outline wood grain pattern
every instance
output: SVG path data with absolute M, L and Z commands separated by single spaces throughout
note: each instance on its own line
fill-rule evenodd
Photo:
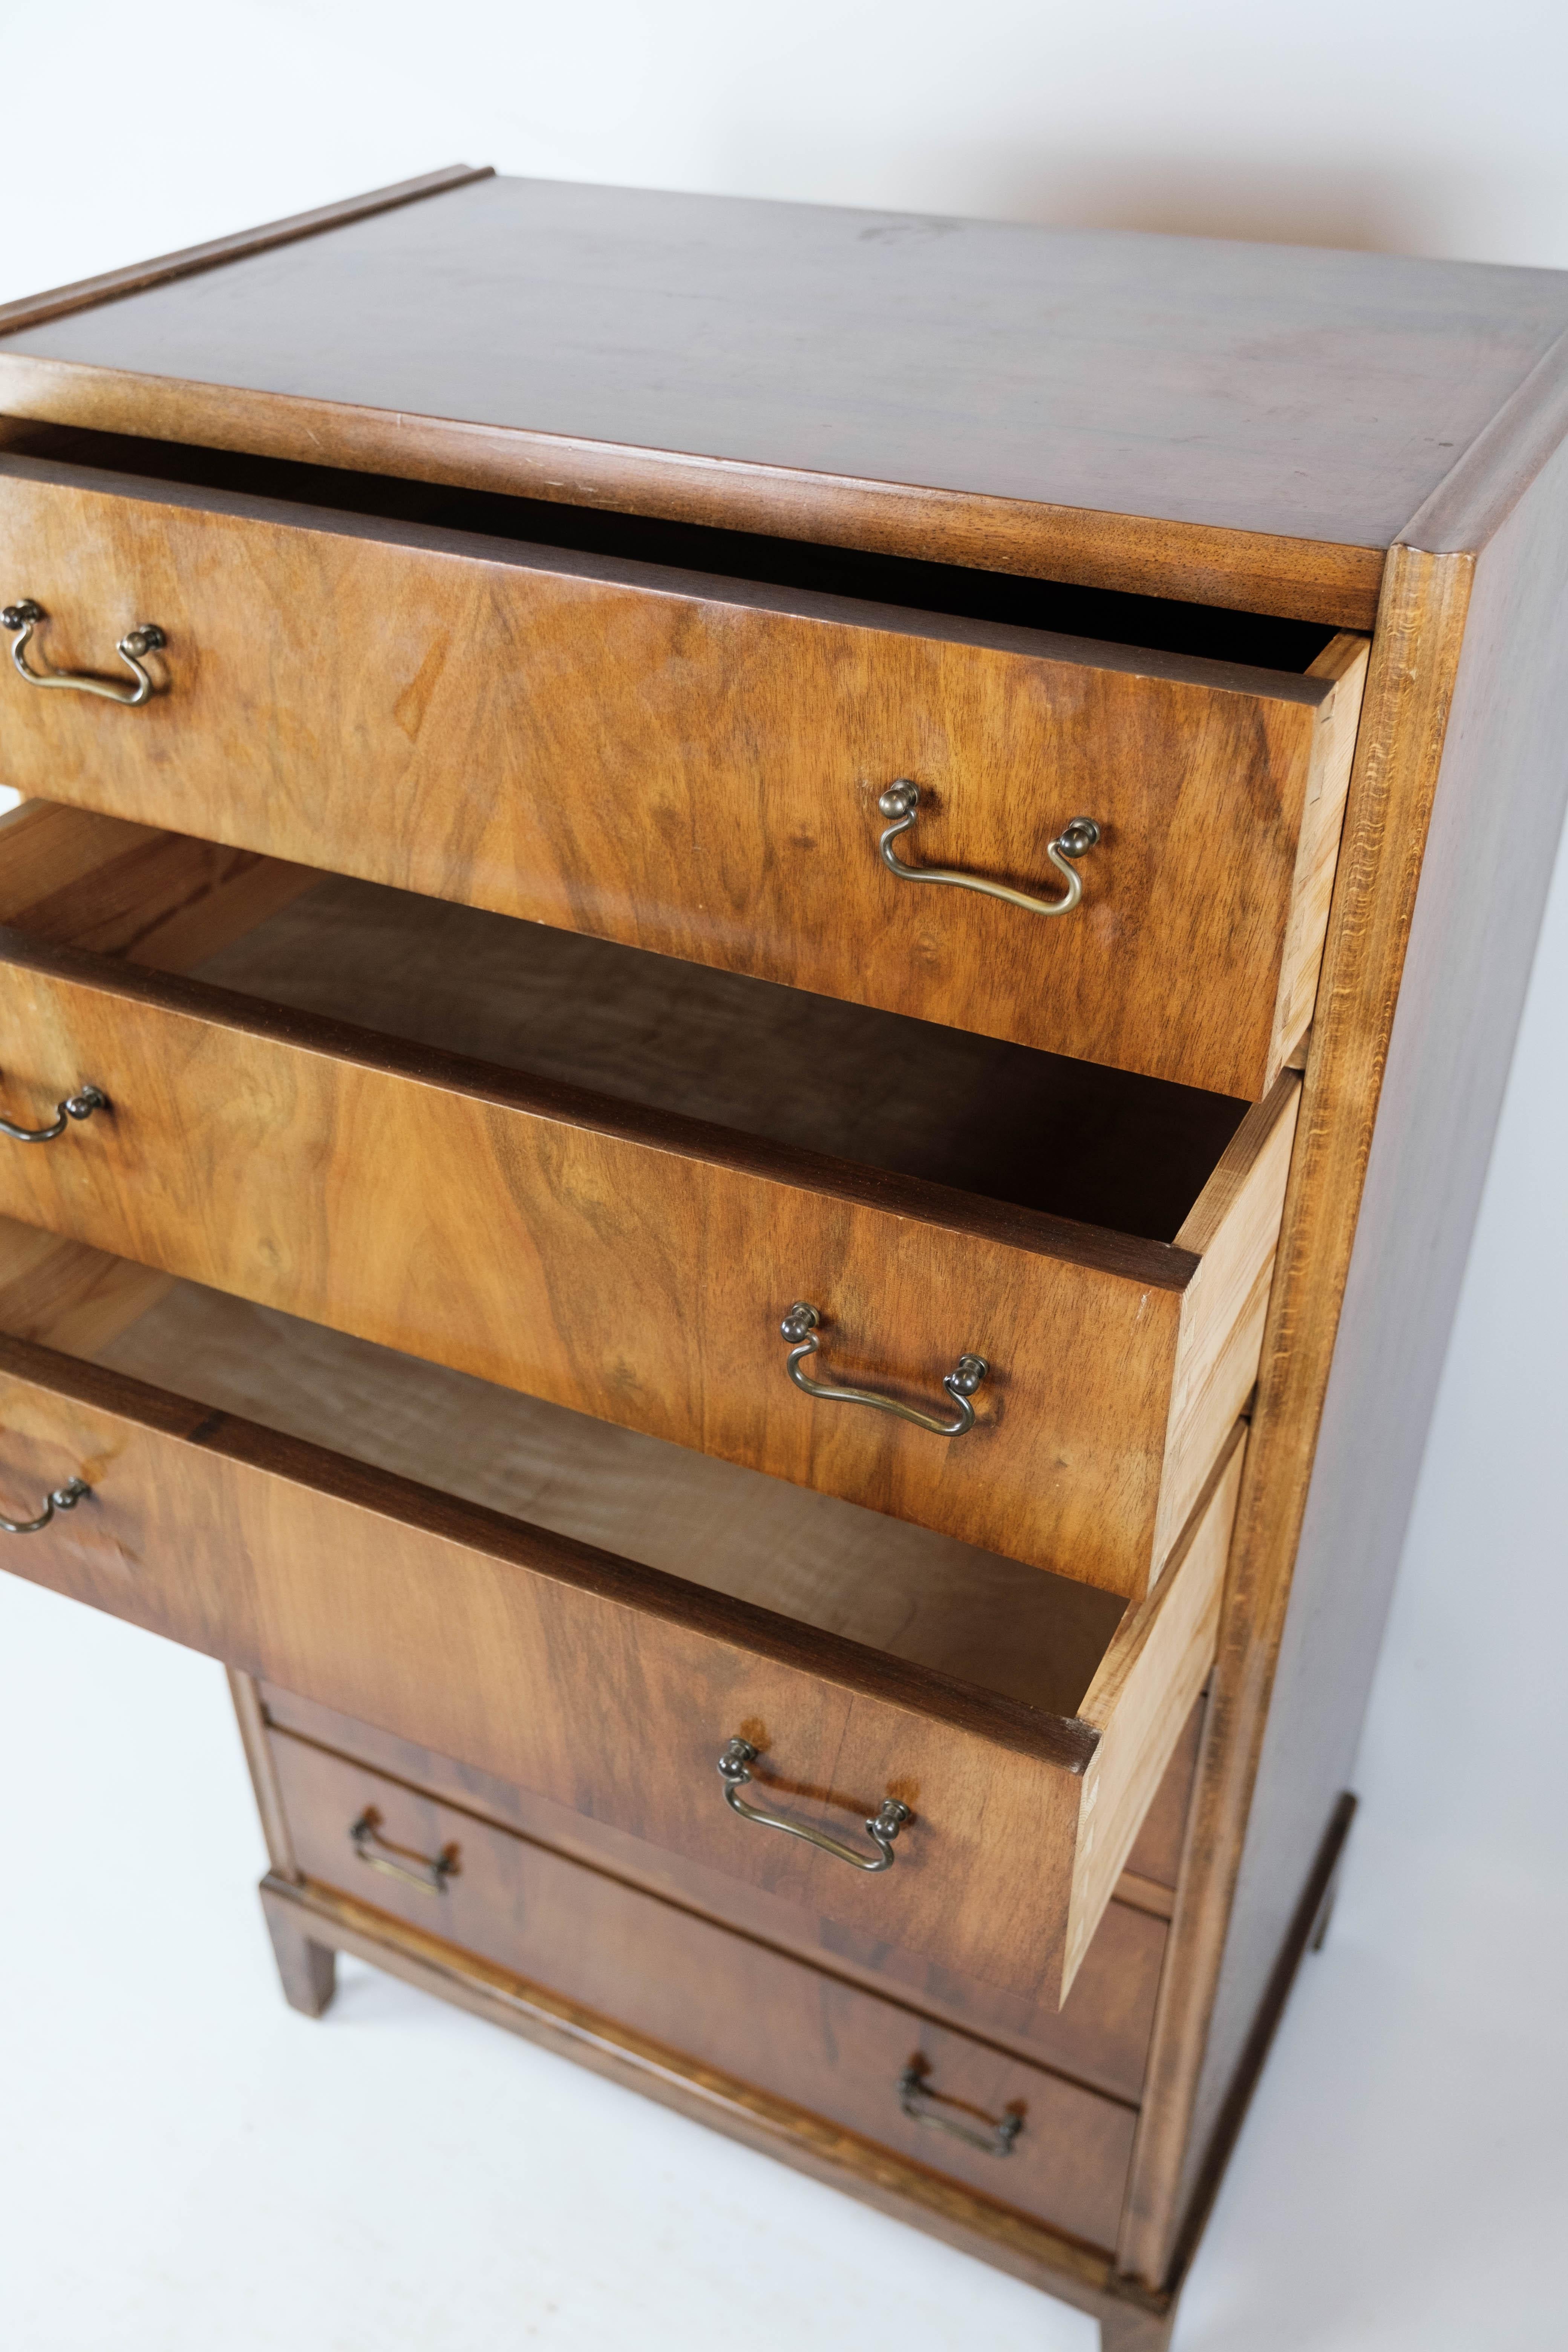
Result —
M 271 1748 L 294 1845 L 307 1879 L 336 1889 L 665 2043 L 1093 2243 L 1111 2242 L 1121 2210 L 1134 2112 L 793 1958 L 320 1748 L 276 1734 Z M 997 2159 L 901 2115 L 898 2076 L 917 2055 L 931 2067 L 931 2084 L 969 2125 L 1019 2112 L 1025 2124 L 1010 2157 Z M 456 1865 L 438 1894 L 371 1870 L 350 1843 L 349 1829 L 369 1808 L 377 1814 L 377 1837 L 409 1856 L 453 1854 Z
M 1499 407 L 1399 532 L 1401 545 L 1429 553 L 1474 553 L 1487 548 L 1515 508 L 1556 456 L 1568 428 L 1568 333 L 1566 330 L 1549 346 L 1531 371 Z
M 1308 674 L 1343 682 L 1319 715 L 1323 739 L 1313 760 L 1300 837 L 1297 867 L 1275 1011 L 1269 1065 L 1278 1069 L 1292 1060 L 1311 1023 L 1362 704 L 1369 648 L 1366 641 L 1342 635 L 1313 660 Z
M 0 306 L 0 336 L 183 278 L 374 215 L 492 174 L 492 168 L 455 165 L 258 226 Z
M 1074 1716 L 1125 1610 L 1120 1598 L 658 1439 L 607 1424 L 216 1292 L 154 1276 L 156 1308 L 89 1351 L 104 1366 L 309 1442 L 321 1442 L 359 1461 L 859 1643 L 1060 1716 Z M 30 1264 L 34 1245 L 80 1257 L 89 1253 L 4 1220 L 0 1250 Z M 37 1318 L 25 1336 L 65 1347 Z
M 0 1331 L 14 1338 L 39 1341 L 67 1353 L 91 1356 L 112 1343 L 175 1287 L 173 1276 L 5 1218 L 0 1221 Z
M 1214 1662 L 1226 1563 L 1244 1461 L 1246 1424 L 1238 1424 L 1221 1454 L 1181 1547 L 1161 1582 L 1167 1601 L 1130 1613 L 1108 1648 L 1082 1704 L 1081 1716 L 1101 1734 L 1085 1772 L 1068 1937 L 1069 1981 L 1084 1956 Z
M 930 1958 L 846 1928 L 682 1856 L 655 1848 L 526 1790 L 270 1685 L 259 1685 L 267 1723 L 605 1872 L 733 1930 L 761 1940 L 947 2024 L 1131 2105 L 1140 2097 L 1171 1897 L 1170 1888 L 1123 1873 L 1068 1998 L 1059 2009 L 1036 2009 L 995 1986 L 956 1975 Z M 1193 1757 L 1178 1751 L 1150 1814 L 1180 1806 L 1191 1783 Z
M 291 1911 L 274 1905 L 267 1905 L 265 1916 L 284 1995 L 290 2007 L 312 2020 L 321 2017 L 331 2003 L 335 1990 L 335 1953 L 332 1948 L 308 1934 Z
M 260 1685 L 252 1677 L 230 1667 L 226 1675 L 273 1874 L 298 1884 L 302 1875 L 295 1855 L 284 1797 L 274 1757 Z
M 1106 592 L 1176 599 L 1358 630 L 1373 626 L 1384 560 L 1382 551 L 1205 526 L 753 464 L 740 467 L 699 454 L 652 452 L 564 435 L 502 432 L 450 419 L 383 415 L 354 404 L 255 393 L 104 366 L 34 357 L 0 342 L 0 397 L 5 416 L 95 433 L 136 432 L 149 439 L 378 474 L 679 523 L 1061 582 Z
M 12 412 L 400 471 L 430 471 L 636 511 L 673 511 L 856 544 L 900 530 L 911 552 L 932 552 L 944 535 L 960 557 L 1071 578 L 1075 562 L 1115 584 L 1367 625 L 1386 545 L 1563 327 L 1568 303 L 1557 274 L 1164 237 L 1131 237 L 495 179 L 12 335 L 0 347 L 0 404 Z
M 90 1502 L 9 1556 L 21 1572 L 268 1679 L 680 1852 L 1044 2003 L 1063 1997 L 1062 1946 L 1084 1769 L 1097 1732 L 775 1616 L 24 1343 L 4 1341 L 0 1415 L 6 1476 L 19 1486 L 58 1483 L 63 1459 L 95 1488 Z M 763 1750 L 764 1783 L 777 1801 L 860 1818 L 888 1793 L 914 1806 L 922 1833 L 895 1869 L 874 1880 L 733 1818 L 714 1784 L 718 1751 L 738 1731 Z M 1163 1577 L 1144 1612 L 1156 1622 L 1183 1607 L 1184 1562 Z M 1021 1853 L 1033 1857 L 1026 1895 L 1015 1875 Z
M 1254 1378 L 1201 1317 L 1184 1343 L 1183 1293 L 1200 1262 L 1184 1252 L 1106 1234 L 551 1088 L 170 978 L 136 971 L 8 933 L 0 1056 L 16 1102 L 52 1101 L 90 1076 L 114 1105 L 58 1150 L 0 1155 L 0 1211 L 136 1260 L 871 1507 L 1132 1598 L 1148 1589 L 1163 1493 L 1195 1494 L 1212 1461 L 1193 1456 L 1237 1416 Z M 979 1429 L 955 1443 L 863 1409 L 813 1402 L 786 1378 L 775 1318 L 802 1297 L 822 1311 L 830 1378 L 936 1397 L 941 1375 L 968 1348 L 991 1360 Z M 1206 1412 L 1168 1443 L 1171 1399 L 1228 1383 L 1228 1420 Z M 1213 1380 L 1191 1349 L 1218 1347 Z
M 1256 1375 L 1300 1100 L 1300 1082 L 1294 1072 L 1284 1071 L 1268 1097 L 1242 1121 L 1177 1239 L 1199 1257 L 1198 1270 L 1184 1293 L 1179 1346 L 1166 1442 L 1167 1466 L 1153 1547 L 1155 1560 L 1162 1560 L 1194 1511 L 1200 1493 L 1248 1396 Z
M 20 924 L 30 933 L 166 971 L 186 971 L 291 902 L 321 879 L 309 869 L 96 814 L 31 800 L 0 816 L 0 921 Z
M 1298 1033 L 1326 917 L 1321 828 L 1303 818 L 1342 798 L 1362 674 L 1350 650 L 1319 677 L 1265 672 L 592 556 L 167 484 L 0 456 L 0 570 L 48 611 L 40 660 L 91 671 L 136 617 L 155 617 L 167 635 L 166 690 L 132 714 L 91 698 L 5 688 L 5 779 L 16 787 L 291 859 L 1250 1099 L 1264 1094 Z M 919 782 L 923 803 L 902 856 L 1060 897 L 1045 846 L 1080 811 L 1097 818 L 1105 837 L 1084 863 L 1085 902 L 1068 918 L 1041 919 L 976 893 L 900 882 L 879 860 L 877 794 L 900 776 Z M 321 790 L 319 747 L 331 744 L 331 790 Z
M 1249 1972 L 1226 2036 L 1205 2074 L 1212 2011 L 1227 1937 L 1371 1143 L 1468 601 L 1471 562 L 1394 551 L 1372 661 L 1270 1306 L 1192 1832 L 1156 2024 L 1147 2119 L 1140 2136 L 1120 2252 L 1123 2267 L 1144 2282 L 1163 2284 L 1215 2116 L 1279 1950 L 1277 1938 Z M 1318 1821 L 1306 1855 L 1283 1841 L 1270 1878 L 1289 1916 L 1322 1827 Z M 1381 1374 L 1386 1391 L 1408 1376 L 1404 1365 Z M 1384 1468 L 1376 1454 L 1365 1458 L 1379 1483 Z
M 363 882 L 331 877 L 195 969 L 194 978 L 243 994 L 650 1110 L 1065 1219 L 1168 1244 L 1191 1214 L 1247 1114 L 1242 1103 L 826 997 Z
M 1252 1455 L 1265 1433 L 1279 1482 L 1244 1496 L 1237 1622 L 1220 1645 L 1224 1740 L 1204 1769 L 1191 1910 L 1169 1981 L 1173 2018 L 1158 2037 L 1156 2111 L 1173 2137 L 1190 2116 L 1184 2163 L 1170 2162 L 1161 2210 L 1172 2246 L 1183 2236 L 1313 1859 L 1352 1769 L 1358 1736 L 1486 1168 L 1564 809 L 1568 678 L 1559 656 L 1568 572 L 1568 450 L 1562 446 L 1563 352 L 1511 421 L 1455 479 L 1423 538 L 1469 537 L 1475 554 L 1398 553 L 1381 634 L 1388 665 L 1368 693 L 1367 737 L 1352 793 L 1341 890 L 1355 889 L 1336 919 L 1323 990 L 1335 989 L 1334 1056 L 1303 1117 L 1303 1149 L 1318 1120 L 1316 1184 L 1288 1210 L 1281 1259 L 1289 1316 L 1266 1353 Z M 1337 1269 L 1345 1291 L 1337 1329 L 1326 1289 Z M 1281 1585 L 1299 1528 L 1300 1548 L 1289 1609 Z M 1327 1049 L 1321 1009 L 1312 1062 Z
M 1102 2253 L 752 2087 L 724 2077 L 603 2017 L 325 1887 L 297 1888 L 270 1876 L 260 1887 L 265 1911 L 395 1977 L 624 2084 L 1086 2311 L 1099 2318 L 1106 2352 L 1164 2352 L 1172 2313 L 1169 2298 L 1146 2294 L 1115 2276 Z

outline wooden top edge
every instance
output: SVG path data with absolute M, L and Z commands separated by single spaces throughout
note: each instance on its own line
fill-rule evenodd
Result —
M 1434 555 L 1475 552 L 1490 539 L 1568 431 L 1568 332 L 1565 329 L 1506 400 L 1401 531 L 1397 544 Z
M 6 351 L 0 341 L 0 415 L 373 473 L 1001 572 L 1369 631 L 1375 621 L 1386 550 L 883 480 L 378 409 L 299 394 L 265 393 Z
M 353 197 L 0 306 L 0 336 L 275 247 L 493 175 L 494 168 L 457 164 Z

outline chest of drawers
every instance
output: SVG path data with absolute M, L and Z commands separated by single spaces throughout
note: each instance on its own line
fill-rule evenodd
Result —
M 1096 2312 L 1108 2343 L 1157 2345 L 1291 1974 L 1331 1897 L 1352 1756 L 1561 816 L 1566 285 L 1552 274 L 913 221 L 504 181 L 461 171 L 0 311 L 0 780 L 25 798 L 0 824 L 0 1454 L 6 1566 L 226 1662 L 273 1858 L 262 1895 L 288 1998 L 318 2015 L 347 1950 L 629 2082 Z

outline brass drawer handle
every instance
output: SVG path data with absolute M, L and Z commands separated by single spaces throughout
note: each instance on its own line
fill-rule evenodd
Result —
M 24 1128 L 0 1117 L 0 1135 L 25 1142 L 46 1142 L 65 1134 L 68 1122 L 84 1121 L 96 1110 L 110 1108 L 108 1097 L 94 1085 L 83 1085 L 73 1094 L 58 1103 L 56 1119 L 49 1125 L 35 1129 Z
M 392 1843 L 380 1834 L 381 1816 L 375 1807 L 368 1805 L 348 1832 L 357 1857 L 364 1865 L 429 1894 L 444 1895 L 448 1880 L 459 1871 L 459 1848 L 449 1843 L 434 1859 L 426 1859 Z
M 17 1522 L 0 1517 L 0 1531 L 14 1535 L 26 1535 L 42 1530 L 49 1524 L 57 1511 L 69 1512 L 92 1491 L 90 1486 L 79 1478 L 74 1477 L 47 1495 L 41 1514 L 29 1520 Z
M 875 1874 L 890 1868 L 896 1859 L 892 1843 L 912 1817 L 909 1808 L 896 1799 L 886 1800 L 864 1825 L 878 1852 L 871 1858 L 820 1830 L 747 1803 L 739 1791 L 752 1780 L 750 1769 L 760 1752 L 752 1743 L 739 1737 L 731 1738 L 719 1760 L 718 1770 L 724 1786 L 726 1801 L 742 1819 L 797 1838 L 844 1861 L 858 1870 Z
M 917 2056 L 905 2067 L 898 2082 L 899 2101 L 903 2113 L 916 2122 L 945 2133 L 986 2154 L 999 2158 L 1008 2157 L 1024 2127 L 1024 2114 L 1011 2108 L 994 2123 L 984 2120 L 983 2126 L 963 2121 L 961 2113 L 944 2112 L 945 2107 L 962 2109 L 962 2103 L 949 2099 L 927 2087 L 931 2069 L 928 2062 Z
M 29 598 L 0 609 L 0 625 L 16 634 L 11 650 L 14 666 L 24 680 L 35 687 L 73 690 L 93 695 L 127 708 L 136 708 L 147 703 L 153 691 L 153 681 L 143 666 L 143 656 L 166 646 L 164 632 L 155 625 L 142 624 L 117 641 L 116 651 L 137 682 L 130 688 L 82 674 L 35 670 L 26 663 L 26 650 L 38 624 L 48 617 L 42 607 Z
M 792 1380 L 804 1392 L 816 1400 L 862 1404 L 907 1421 L 934 1433 L 952 1439 L 974 1428 L 975 1416 L 971 1401 L 991 1370 L 986 1359 L 973 1353 L 962 1354 L 953 1370 L 943 1376 L 942 1383 L 956 1405 L 956 1416 L 949 1422 L 879 1392 L 817 1382 L 806 1377 L 803 1365 L 820 1349 L 819 1310 L 806 1302 L 796 1301 L 780 1324 L 781 1335 L 792 1345 L 786 1369 Z
M 1047 846 L 1045 853 L 1067 882 L 1062 897 L 1050 901 L 959 870 L 906 865 L 895 855 L 893 844 L 914 826 L 920 798 L 919 786 L 909 779 L 900 779 L 879 796 L 878 809 L 884 817 L 893 820 L 880 835 L 879 845 L 883 861 L 890 872 L 903 879 L 955 886 L 1000 898 L 1028 912 L 1048 917 L 1068 915 L 1081 903 L 1083 882 L 1073 862 L 1083 857 L 1100 840 L 1100 827 L 1095 820 L 1082 815 L 1074 818 Z

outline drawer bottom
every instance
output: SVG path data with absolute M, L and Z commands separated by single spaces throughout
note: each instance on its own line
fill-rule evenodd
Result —
M 276 1730 L 269 1738 L 277 1790 L 303 1885 L 302 1899 L 374 1935 L 414 1931 L 429 1965 L 461 1978 L 467 1955 L 555 1996 L 554 2007 L 616 2022 L 616 2030 L 735 2086 L 735 2095 L 787 2108 L 1096 2248 L 1116 2242 L 1137 2111 L 577 1861 Z M 296 1946 L 293 1998 L 318 2008 L 326 1987 L 308 1980 Z M 269 1899 L 275 1917 L 287 1883 L 278 1880 Z

